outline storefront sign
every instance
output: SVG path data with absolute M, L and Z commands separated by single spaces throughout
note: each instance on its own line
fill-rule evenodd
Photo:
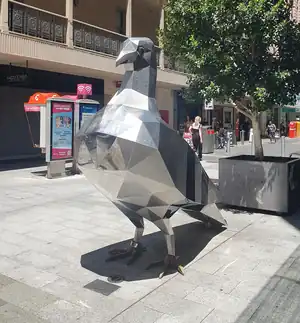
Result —
M 73 126 L 74 124 L 73 103 L 69 102 L 55 102 L 55 101 L 51 103 L 51 160 L 59 160 L 68 159 L 72 158 L 73 154 Z
M 81 128 L 84 122 L 86 122 L 92 118 L 98 111 L 100 107 L 99 104 L 94 104 L 90 103 L 88 104 L 84 103 L 80 103 L 79 110 L 79 124 Z
M 7 80 L 8 83 L 23 83 L 27 81 L 28 77 L 28 75 L 26 74 L 16 74 L 18 75 L 13 75 L 7 76 L 6 80 Z
M 91 96 L 92 94 L 92 85 L 90 84 L 78 84 L 77 87 L 77 96 Z
M 283 107 L 282 110 L 282 112 L 287 112 L 285 113 L 294 112 L 298 112 L 296 113 L 300 112 L 300 107 Z
M 207 102 L 209 101 L 205 101 L 204 109 L 207 110 L 213 110 L 214 108 L 214 103 L 212 99 L 211 101 Z

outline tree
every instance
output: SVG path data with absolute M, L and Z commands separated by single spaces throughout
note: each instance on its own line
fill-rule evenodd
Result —
M 209 100 L 213 98 L 222 101 L 233 102 L 237 110 L 251 119 L 253 127 L 255 150 L 255 156 L 259 159 L 263 159 L 263 151 L 259 121 L 261 112 L 275 105 L 293 104 L 300 89 L 300 27 L 291 17 L 292 1 L 279 0 L 169 0 L 165 7 L 165 29 L 160 31 L 160 35 L 164 50 L 171 57 L 182 60 L 185 64 L 189 73 L 188 80 L 188 91 L 194 95 Z

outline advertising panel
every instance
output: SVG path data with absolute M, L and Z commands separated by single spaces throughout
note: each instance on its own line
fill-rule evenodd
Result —
M 99 104 L 87 103 L 80 103 L 79 110 L 79 127 L 81 128 L 83 123 L 86 122 L 92 118 L 98 111 L 100 107 Z
M 58 160 L 69 159 L 73 157 L 73 143 L 74 115 L 73 108 L 74 104 L 71 102 L 57 102 L 53 101 L 51 104 L 51 160 Z

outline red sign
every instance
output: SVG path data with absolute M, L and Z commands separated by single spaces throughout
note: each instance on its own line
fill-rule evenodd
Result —
M 28 104 L 24 104 L 24 111 L 27 112 L 40 112 L 40 106 Z
M 92 95 L 92 85 L 90 84 L 78 84 L 77 87 L 77 96 L 88 96 Z
M 116 88 L 120 88 L 122 84 L 122 81 L 115 81 L 116 87 Z
M 167 110 L 161 110 L 159 111 L 162 119 L 168 124 L 169 124 L 169 111 Z

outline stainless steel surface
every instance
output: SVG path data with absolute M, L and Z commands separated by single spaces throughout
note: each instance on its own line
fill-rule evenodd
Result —
M 136 231 L 133 242 L 138 243 L 144 229 L 144 218 L 152 222 L 165 234 L 169 255 L 175 255 L 175 240 L 170 218 L 180 207 L 193 206 L 198 209 L 198 219 L 203 219 L 203 213 L 208 217 L 225 225 L 225 221 L 217 208 L 209 208 L 200 213 L 204 206 L 218 201 L 218 191 L 207 175 L 196 155 L 184 139 L 180 136 L 161 119 L 155 98 L 157 66 L 155 49 L 152 41 L 147 38 L 130 38 L 124 42 L 123 47 L 116 61 L 116 65 L 125 64 L 127 69 L 120 88 L 104 109 L 98 112 L 90 122 L 83 125 L 76 138 L 75 157 L 81 170 L 88 180 L 92 183 L 123 212 L 136 227 Z
M 207 131 L 209 129 L 205 128 L 202 131 L 203 144 L 202 145 L 202 153 L 205 154 L 209 154 L 214 152 L 215 139 L 215 135 L 213 134 L 208 134 Z
M 48 179 L 52 179 L 58 177 L 62 177 L 66 176 L 65 161 L 66 160 L 61 160 L 63 161 L 52 161 L 47 163 L 47 177 Z
M 231 133 L 227 132 L 227 152 L 230 156 L 231 152 L 231 139 L 230 141 L 231 137 L 230 139 L 230 134 Z
M 242 145 L 244 145 L 244 142 L 245 132 L 246 131 L 242 130 L 240 132 L 240 140 Z

